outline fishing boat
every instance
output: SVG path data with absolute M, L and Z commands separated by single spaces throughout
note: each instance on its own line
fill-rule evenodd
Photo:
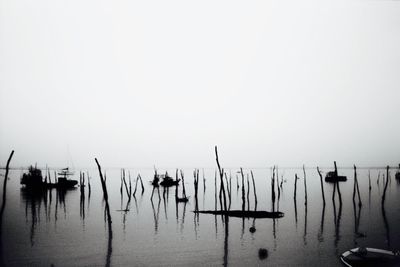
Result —
M 66 177 L 74 174 L 66 168 L 62 169 L 58 174 L 58 178 L 56 183 L 47 182 L 47 179 L 43 180 L 42 171 L 36 167 L 30 166 L 28 170 L 28 173 L 24 173 L 20 180 L 20 184 L 25 186 L 28 189 L 51 189 L 49 188 L 66 189 L 73 188 L 79 183 L 75 180 L 66 179 L 68 178 Z
M 71 176 L 75 173 L 69 171 L 69 168 L 63 168 L 58 174 L 58 179 L 57 188 L 64 188 L 62 189 L 74 188 L 78 183 L 78 181 L 69 179 L 66 177 Z
M 38 166 L 35 166 L 35 167 L 31 165 L 28 170 L 28 173 L 24 173 L 21 178 L 20 183 L 21 185 L 25 185 L 28 188 L 40 188 L 44 186 L 43 178 L 41 170 L 36 167 Z
M 340 176 L 334 171 L 330 171 L 329 173 L 328 171 L 325 177 L 325 181 L 328 182 L 338 182 L 347 181 L 347 177 L 345 176 Z
M 327 182 L 331 182 L 335 183 L 336 182 L 340 182 L 347 181 L 347 177 L 345 176 L 339 176 L 338 173 L 337 168 L 336 161 L 334 161 L 334 171 L 330 171 L 326 173 L 325 180 Z
M 179 184 L 180 179 L 175 180 L 166 173 L 165 175 L 161 175 L 160 178 L 162 178 L 162 181 L 160 183 L 161 186 L 168 187 L 180 185 Z
M 399 251 L 392 251 L 374 248 L 357 247 L 345 252 L 340 256 L 341 260 L 345 265 L 350 267 L 365 266 L 400 266 L 400 255 Z

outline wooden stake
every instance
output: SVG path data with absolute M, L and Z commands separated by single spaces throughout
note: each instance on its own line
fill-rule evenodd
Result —
M 320 177 L 321 190 L 322 192 L 323 203 L 324 207 L 326 203 L 325 198 L 324 191 L 323 182 L 323 178 L 321 173 L 319 169 L 319 167 L 317 167 L 317 171 Z
M 303 163 L 304 182 L 305 194 L 305 203 L 303 204 L 307 205 L 307 189 L 306 176 L 305 167 Z
M 252 179 L 253 187 L 255 202 L 255 211 L 257 207 L 257 202 L 258 204 L 257 199 L 256 188 L 255 183 L 254 176 L 252 171 L 250 171 Z
M 223 195 L 224 205 L 224 210 L 227 211 L 226 195 L 225 193 L 223 177 L 223 169 L 221 169 L 218 157 L 217 146 L 215 146 L 215 148 L 216 160 L 220 176 L 221 187 Z

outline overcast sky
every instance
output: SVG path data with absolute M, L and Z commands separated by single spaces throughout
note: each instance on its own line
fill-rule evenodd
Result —
M 4 165 L 11 148 L 15 150 L 13 165 L 24 166 L 34 163 L 58 166 L 94 167 L 94 156 L 106 166 L 166 166 L 170 167 L 215 166 L 213 147 L 218 144 L 224 166 L 267 166 L 278 164 L 282 166 L 329 165 L 336 159 L 340 165 L 387 165 L 400 163 L 400 1 L 160 1 L 38 0 L 34 1 L 1 0 L 0 9 L 0 165 Z

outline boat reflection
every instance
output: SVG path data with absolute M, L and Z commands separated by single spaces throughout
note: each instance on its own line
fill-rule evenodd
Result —
M 35 189 L 22 187 L 20 190 L 20 196 L 23 203 L 25 203 L 25 213 L 26 223 L 30 223 L 30 238 L 31 246 L 34 246 L 34 242 L 35 232 L 37 225 L 41 220 L 43 211 L 44 211 L 44 217 L 48 222 L 51 221 L 51 217 L 54 216 L 54 222 L 56 226 L 59 214 L 59 207 L 61 207 L 65 219 L 67 215 L 67 209 L 65 201 L 67 194 L 72 191 L 76 191 L 76 188 L 68 189 L 44 189 L 44 190 L 37 188 Z M 55 199 L 53 202 L 53 195 L 55 192 Z M 44 210 L 42 210 L 43 206 Z

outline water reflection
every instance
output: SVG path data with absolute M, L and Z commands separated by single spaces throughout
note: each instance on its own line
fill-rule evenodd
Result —
M 38 223 L 40 224 L 42 204 L 44 207 L 44 212 L 46 221 L 50 221 L 52 209 L 53 201 L 53 190 L 56 194 L 56 199 L 54 213 L 54 222 L 56 226 L 59 211 L 58 208 L 60 204 L 63 208 L 64 217 L 66 218 L 67 211 L 65 202 L 65 198 L 68 193 L 76 189 L 63 190 L 59 189 L 33 189 L 21 188 L 20 192 L 20 196 L 24 204 L 25 202 L 25 217 L 27 224 L 29 221 L 28 215 L 30 211 L 30 238 L 31 246 L 34 246 L 35 231 Z
M 155 235 L 157 235 L 158 231 L 159 214 L 161 201 L 161 198 L 159 198 L 157 206 L 157 211 L 156 211 L 153 201 L 152 197 L 150 200 L 151 200 L 151 204 L 153 212 L 154 224 Z
M 321 215 L 320 228 L 318 232 L 318 238 L 317 238 L 320 243 L 322 243 L 324 240 L 323 236 L 324 228 L 325 212 L 325 205 L 323 205 L 323 207 Z

